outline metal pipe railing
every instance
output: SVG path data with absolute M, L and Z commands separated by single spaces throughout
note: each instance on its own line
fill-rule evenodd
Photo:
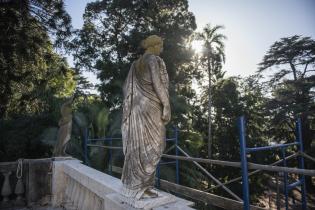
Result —
M 192 162 L 209 177 L 217 184 L 221 186 L 224 190 L 237 200 L 240 201 L 242 201 L 242 199 L 234 193 L 221 182 L 210 173 L 203 167 L 198 163 L 195 161 Z M 180 152 L 184 154 L 186 157 L 190 157 L 185 151 L 178 146 L 177 146 Z
M 301 185 L 302 197 L 302 206 L 303 210 L 306 210 L 306 198 L 305 179 L 305 175 L 314 176 L 315 170 L 310 170 L 304 169 L 304 159 L 301 153 L 303 153 L 302 128 L 301 121 L 300 117 L 296 122 L 296 141 L 292 143 L 282 144 L 273 145 L 253 148 L 247 148 L 246 143 L 245 121 L 244 116 L 239 118 L 239 126 L 240 144 L 241 158 L 242 174 L 243 184 L 242 182 L 243 190 L 244 210 L 249 210 L 249 199 L 248 176 L 248 168 L 255 168 L 270 171 L 283 172 L 284 182 L 284 187 L 283 189 L 285 197 L 285 206 L 286 210 L 290 209 L 289 208 L 289 201 L 288 203 L 289 190 L 298 185 Z M 281 153 L 283 162 L 283 167 L 250 163 L 247 162 L 247 153 L 267 150 L 271 150 L 273 149 L 281 149 Z M 299 168 L 288 168 L 286 160 L 286 153 L 285 149 L 290 146 L 294 146 L 297 145 L 300 153 L 299 157 Z M 299 174 L 300 183 L 298 182 L 290 184 L 288 180 L 288 173 L 294 173 Z
M 296 135 L 297 141 L 299 144 L 299 150 L 302 154 L 304 151 L 302 135 L 302 125 L 301 118 L 298 118 L 297 122 L 296 123 Z M 306 210 L 307 206 L 306 197 L 306 191 L 305 180 L 305 176 L 300 174 L 299 179 L 301 182 L 302 201 L 302 209 L 305 210 Z M 304 158 L 303 156 L 299 156 L 298 160 L 299 162 L 299 168 L 303 168 L 304 170 Z
M 247 153 L 260 151 L 269 150 L 276 149 L 281 148 L 279 149 L 283 148 L 296 145 L 300 144 L 297 142 L 293 142 L 295 143 L 279 144 L 273 145 L 260 147 L 248 148 L 246 148 L 246 151 Z
M 238 181 L 242 180 L 242 176 L 235 178 L 223 183 L 225 185 Z M 263 170 L 258 169 L 256 170 L 249 173 L 248 172 L 248 176 L 251 176 L 258 173 L 262 171 Z M 298 154 L 296 153 L 286 157 L 286 160 L 289 160 L 298 156 Z M 279 160 L 269 165 L 271 165 L 271 166 L 279 164 L 283 162 L 282 158 L 281 160 Z M 208 189 L 207 191 L 218 188 L 219 187 L 221 186 L 219 185 L 217 185 L 213 187 Z
M 310 176 L 315 176 L 315 170 L 285 167 L 275 166 L 265 165 L 248 162 L 248 169 L 256 169 L 269 171 L 274 172 L 284 172 L 296 174 L 300 174 Z M 194 161 L 203 163 L 219 165 L 233 167 L 241 168 L 241 162 L 224 161 L 220 160 L 209 159 L 197 158 L 189 158 L 181 156 L 178 156 L 163 154 L 162 157 L 167 158 L 193 162 Z
M 246 147 L 247 149 L 246 142 L 245 118 L 244 117 L 240 117 L 238 123 L 239 130 L 240 146 L 241 165 L 242 173 L 242 183 L 243 203 L 243 210 L 249 210 L 250 208 L 249 188 L 248 175 L 248 166 L 246 154 L 247 155 Z
M 303 209 L 306 209 L 306 202 L 305 175 L 311 176 L 315 176 L 315 170 L 304 169 L 304 157 L 309 159 L 315 162 L 315 158 L 312 157 L 304 153 L 303 148 L 301 128 L 301 122 L 299 118 L 296 125 L 297 131 L 296 137 L 296 142 L 284 144 L 280 144 L 251 148 L 246 147 L 246 136 L 245 119 L 244 117 L 240 117 L 238 122 L 240 142 L 241 162 L 236 162 L 219 160 L 198 158 L 191 157 L 181 150 L 178 146 L 178 131 L 175 127 L 175 137 L 166 139 L 164 141 L 175 141 L 175 155 L 162 154 L 162 157 L 176 160 L 174 161 L 160 163 L 163 164 L 176 163 L 176 183 L 179 184 L 179 160 L 192 162 L 196 165 L 202 167 L 198 163 L 214 164 L 224 166 L 242 168 L 242 177 L 236 178 L 224 183 L 217 182 L 218 185 L 209 189 L 214 189 L 218 187 L 222 187 L 226 190 L 227 189 L 225 185 L 242 179 L 244 210 L 249 210 L 250 203 L 249 202 L 249 189 L 248 176 L 259 172 L 263 170 L 274 172 L 283 172 L 285 177 L 285 187 L 284 191 L 286 195 L 286 207 L 288 210 L 288 191 L 301 184 L 302 198 L 302 203 Z M 253 163 L 247 161 L 247 153 L 267 150 L 271 150 L 273 149 L 281 149 L 282 153 L 282 160 L 277 161 L 269 165 L 265 165 Z M 93 141 L 109 141 L 121 139 L 121 138 L 88 139 L 88 133 L 86 129 L 85 135 L 84 148 L 85 161 L 87 164 L 87 146 L 100 147 L 108 149 L 123 149 L 121 147 L 87 144 Z M 286 167 L 286 161 L 299 155 L 299 168 L 294 168 Z M 298 146 L 299 152 L 290 156 L 286 157 L 285 153 L 285 149 L 290 146 L 294 146 Z M 300 178 L 298 182 L 290 184 L 288 183 L 287 174 L 290 173 L 299 174 Z M 202 170 L 213 180 L 217 180 L 207 171 Z M 158 166 L 157 171 L 158 181 L 160 176 L 160 166 Z M 242 200 L 236 196 L 229 192 L 236 200 Z M 177 155 L 180 150 L 186 157 Z M 282 162 L 285 166 L 274 166 Z M 248 173 L 248 169 L 255 169 L 255 171 Z

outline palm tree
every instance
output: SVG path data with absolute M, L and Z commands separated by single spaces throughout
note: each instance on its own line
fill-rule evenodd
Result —
M 201 56 L 201 64 L 207 72 L 208 80 L 208 158 L 211 158 L 212 154 L 212 142 L 211 119 L 212 121 L 211 114 L 212 101 L 211 98 L 211 90 L 212 76 L 214 72 L 219 72 L 222 68 L 222 66 L 225 61 L 225 55 L 224 50 L 225 48 L 224 41 L 226 38 L 226 36 L 218 32 L 220 29 L 224 29 L 224 27 L 220 25 L 215 25 L 213 28 L 209 23 L 204 27 L 203 32 L 197 33 L 197 39 L 202 41 L 204 49 Z

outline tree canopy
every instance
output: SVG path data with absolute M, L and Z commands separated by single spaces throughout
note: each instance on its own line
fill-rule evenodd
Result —
M 280 71 L 276 71 L 273 76 L 273 81 L 276 82 L 282 79 L 291 74 L 294 80 L 302 79 L 306 77 L 311 75 L 311 72 L 315 72 L 315 41 L 309 37 L 303 37 L 296 35 L 289 37 L 281 38 L 280 41 L 276 41 L 270 48 L 259 65 L 259 72 L 262 72 L 272 67 L 276 67 L 281 68 Z
M 212 87 L 212 80 L 215 79 L 217 80 L 223 77 L 224 74 L 222 70 L 222 67 L 225 61 L 225 51 L 224 53 L 225 47 L 224 40 L 226 39 L 225 35 L 217 32 L 225 27 L 218 25 L 212 27 L 209 23 L 204 27 L 203 31 L 196 34 L 197 38 L 203 42 L 203 49 L 202 53 L 200 57 L 200 66 L 203 71 L 207 72 L 206 74 L 208 78 L 208 86 L 207 90 L 208 98 L 208 157 L 211 158 L 212 154 L 212 131 L 211 127 L 212 121 L 211 111 L 212 107 L 212 95 L 211 91 Z
M 186 49 L 185 42 L 196 28 L 195 19 L 192 13 L 188 11 L 188 4 L 186 0 L 179 1 L 175 0 L 167 1 L 123 1 L 121 0 L 109 1 L 104 0 L 87 4 L 84 16 L 84 24 L 74 41 L 74 46 L 77 50 L 74 56 L 78 67 L 94 71 L 102 82 L 99 89 L 105 104 L 112 108 L 120 108 L 122 98 L 121 93 L 121 88 L 129 69 L 131 61 L 135 60 L 140 53 L 139 44 L 147 35 L 156 34 L 164 37 L 164 50 L 163 54 L 172 84 L 173 94 L 176 87 L 180 87 L 180 82 L 177 78 L 184 74 L 185 70 L 184 64 L 189 62 L 191 53 Z

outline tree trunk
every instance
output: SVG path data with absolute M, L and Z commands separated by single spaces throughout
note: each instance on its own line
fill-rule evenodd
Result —
M 296 69 L 293 63 L 292 62 L 291 60 L 289 63 L 293 73 L 294 79 L 294 81 L 297 81 L 297 78 Z
M 212 132 L 211 125 L 211 108 L 212 104 L 211 97 L 211 71 L 210 60 L 210 56 L 208 56 L 208 77 L 209 81 L 208 86 L 208 158 L 211 159 L 212 153 L 212 135 L 211 130 Z

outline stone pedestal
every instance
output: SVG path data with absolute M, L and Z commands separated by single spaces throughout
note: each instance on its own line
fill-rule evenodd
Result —
M 192 210 L 194 209 L 189 206 L 193 205 L 193 203 L 189 201 L 176 197 L 170 194 L 166 193 L 162 191 L 159 191 L 159 193 L 162 193 L 162 197 L 159 198 L 147 199 L 131 204 L 134 205 L 141 205 L 143 208 L 138 207 L 138 208 L 133 207 L 129 204 L 126 202 L 126 198 L 121 195 L 122 194 L 116 193 L 108 194 L 104 199 L 104 210 L 137 210 L 141 209 L 164 210 Z
M 115 205 L 120 204 L 118 205 L 123 207 L 127 206 L 131 206 L 137 209 L 153 209 L 151 208 L 162 206 L 171 203 L 176 202 L 176 197 L 168 193 L 156 189 L 154 190 L 158 193 L 158 197 L 154 198 L 145 198 L 138 200 L 136 200 L 132 198 L 127 198 L 123 196 L 119 193 L 109 194 L 111 195 L 107 196 L 108 202 L 104 202 L 105 204 L 110 202 L 112 205 L 114 200 Z M 112 209 L 110 208 L 104 208 L 107 209 Z M 127 204 L 125 205 L 120 205 L 122 204 Z

